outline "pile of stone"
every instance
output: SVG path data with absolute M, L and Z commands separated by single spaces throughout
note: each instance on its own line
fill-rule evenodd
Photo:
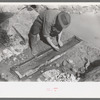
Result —
M 77 78 L 72 74 L 66 73 L 67 74 L 63 73 L 62 73 L 58 70 L 53 69 L 48 71 L 47 71 L 44 73 L 43 74 L 40 78 L 37 79 L 38 82 L 44 81 L 45 82 L 78 82 L 79 79 L 75 79 Z

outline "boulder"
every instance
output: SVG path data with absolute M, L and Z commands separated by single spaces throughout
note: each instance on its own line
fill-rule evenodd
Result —
M 13 36 L 14 32 L 16 34 L 15 28 L 24 38 L 29 38 L 27 37 L 32 24 L 33 24 L 34 20 L 37 18 L 38 14 L 35 10 L 30 11 L 29 12 L 27 8 L 25 8 L 23 9 L 16 14 L 11 18 L 9 20 L 9 26 L 10 28 L 8 34 L 12 34 Z
M 0 25 L 0 27 L 7 31 L 7 35 L 8 35 L 10 39 L 10 43 L 9 47 L 5 48 L 9 51 L 12 52 L 13 55 L 18 55 L 23 52 L 23 50 L 27 48 L 28 47 L 28 43 L 25 44 L 27 45 L 23 44 L 25 45 L 20 44 L 22 40 L 23 37 L 26 40 L 28 40 L 28 34 L 31 27 L 31 26 L 36 18 L 37 18 L 38 14 L 35 10 L 33 10 L 29 11 L 26 6 L 22 5 L 11 5 L 7 6 L 9 5 L 5 6 L 4 5 L 0 7 L 1 10 L 2 8 L 2 13 L 5 17 L 5 19 Z M 1 57 L 0 61 L 9 57 L 10 57 L 8 52 L 8 54 L 3 53 L 3 51 L 0 51 L 1 52 L 0 55 L 0 59 Z M 2 55 L 6 55 L 6 57 L 2 57 Z

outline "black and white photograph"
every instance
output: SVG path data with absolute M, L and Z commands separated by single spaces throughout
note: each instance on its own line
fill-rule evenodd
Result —
M 0 82 L 100 82 L 100 4 L 94 3 L 61 3 L 47 4 L 43 3 L 37 4 L 28 3 L 30 4 L 24 3 L 26 4 L 20 3 L 16 3 L 14 4 L 0 4 Z

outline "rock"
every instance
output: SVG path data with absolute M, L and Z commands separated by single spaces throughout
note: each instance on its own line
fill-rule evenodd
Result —
M 8 32 L 7 34 L 11 36 L 10 38 L 11 40 L 11 44 L 12 46 L 8 48 L 11 50 L 11 51 L 13 55 L 15 54 L 17 55 L 21 53 L 22 51 L 23 53 L 23 50 L 27 48 L 28 44 L 29 43 L 25 43 L 25 45 L 22 40 L 18 34 L 16 32 L 13 27 L 14 26 L 18 31 L 21 35 L 21 36 L 27 40 L 28 40 L 28 34 L 31 27 L 31 26 L 36 18 L 38 14 L 35 10 L 29 11 L 28 12 L 27 8 L 24 8 L 24 9 L 18 12 L 16 13 L 18 14 L 14 14 L 14 16 L 10 18 L 9 19 L 8 21 L 10 22 L 6 22 L 4 23 L 8 25 L 7 26 L 3 25 L 2 26 L 2 27 L 5 26 L 5 28 Z M 3 43 L 7 42 L 5 41 L 7 40 L 3 39 L 4 42 Z M 9 57 L 9 53 L 5 56 Z M 5 38 L 7 37 L 6 35 Z
M 57 67 L 60 67 L 60 64 L 59 63 L 55 63 L 56 68 Z
M 3 52 L 5 58 L 8 58 L 12 56 L 13 54 L 13 52 L 8 49 L 4 49 Z
M 62 66 L 66 66 L 67 65 L 67 61 L 65 59 L 62 63 Z
M 13 29 L 12 25 L 13 26 L 17 29 L 15 30 L 18 30 L 19 33 L 26 39 L 28 38 L 28 34 L 30 30 L 31 26 L 36 18 L 37 18 L 38 14 L 35 10 L 29 11 L 28 12 L 27 8 L 25 8 L 19 12 L 13 16 L 13 17 L 9 19 L 9 26 L 10 28 L 8 34 L 14 34 L 15 33 L 16 35 L 16 31 Z
M 73 60 L 69 59 L 68 62 L 73 65 L 74 65 L 74 64 Z
M 0 12 L 7 12 L 16 13 L 21 9 L 24 7 L 25 7 L 25 5 L 13 4 L 11 5 L 5 5 L 7 6 L 3 5 L 0 5 Z
M 75 76 L 72 74 L 71 75 L 71 79 L 73 82 L 77 81 Z

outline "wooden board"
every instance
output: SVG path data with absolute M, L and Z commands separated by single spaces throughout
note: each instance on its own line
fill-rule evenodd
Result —
M 81 41 L 78 37 L 74 36 L 75 37 L 70 38 L 66 44 L 63 44 L 65 45 L 61 48 L 60 49 L 58 52 L 53 50 L 54 49 L 50 49 L 46 51 L 42 54 L 39 54 L 37 57 L 37 58 L 29 60 L 28 62 L 15 66 L 10 69 L 11 73 L 12 73 L 18 76 L 19 78 L 20 79 L 26 76 L 28 76 L 32 75 L 32 74 L 37 72 L 41 67 L 49 63 L 46 62 L 49 62 L 50 64 L 50 60 L 52 62 L 55 56 L 56 59 L 60 59 L 59 58 L 61 55 L 62 54 L 67 51 L 67 50 L 71 48 L 77 44 Z M 56 58 L 57 56 L 58 58 Z

